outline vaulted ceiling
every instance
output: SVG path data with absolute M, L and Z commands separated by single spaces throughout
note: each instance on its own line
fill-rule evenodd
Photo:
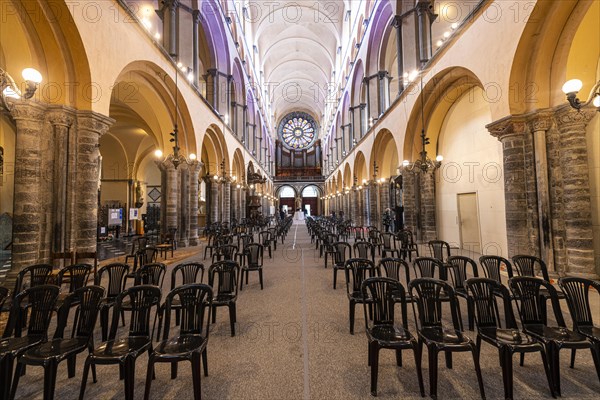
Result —
M 276 2 L 260 0 L 252 3 L 259 7 L 253 7 L 253 30 L 266 85 L 272 102 L 272 110 L 274 121 L 278 121 L 290 111 L 305 111 L 314 116 L 319 122 L 325 109 L 327 88 L 334 71 L 338 48 L 341 44 L 341 39 L 346 8 L 346 1 L 321 0 L 317 1 L 282 1 Z

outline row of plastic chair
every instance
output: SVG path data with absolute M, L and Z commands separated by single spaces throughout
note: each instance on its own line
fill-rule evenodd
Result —
M 556 289 L 548 282 L 539 278 L 518 276 L 509 279 L 510 295 L 507 288 L 495 280 L 486 278 L 469 278 L 465 284 L 475 305 L 477 329 L 476 343 L 463 333 L 458 304 L 454 288 L 442 280 L 431 278 L 417 278 L 408 283 L 408 295 L 401 283 L 394 279 L 377 277 L 367 277 L 361 282 L 360 293 L 363 305 L 367 335 L 369 342 L 369 364 L 371 368 L 371 394 L 377 395 L 378 353 L 382 347 L 396 350 L 397 365 L 402 366 L 401 350 L 412 349 L 414 353 L 421 396 L 425 396 L 421 372 L 421 359 L 423 344 L 428 347 L 430 396 L 437 398 L 437 354 L 445 351 L 447 368 L 452 368 L 451 353 L 457 351 L 470 351 L 473 356 L 481 397 L 486 398 L 479 363 L 479 357 L 482 340 L 498 348 L 503 378 L 505 399 L 513 399 L 512 366 L 512 354 L 519 353 L 540 352 L 550 392 L 553 397 L 561 395 L 559 359 L 559 350 L 572 348 L 572 355 L 578 349 L 590 349 L 597 374 L 600 380 L 600 337 L 598 329 L 593 326 L 589 295 L 590 287 L 600 292 L 600 283 L 582 278 L 560 278 L 559 284 L 566 295 L 567 303 L 574 322 L 573 330 L 567 329 L 561 311 Z M 543 315 L 544 304 L 539 300 L 541 291 L 546 291 L 551 299 L 557 326 L 549 326 Z M 408 296 L 411 300 L 417 328 L 417 339 L 407 330 L 406 305 Z M 447 329 L 442 321 L 443 313 L 442 302 L 449 302 L 452 327 Z M 517 329 L 510 298 L 516 299 L 522 330 Z M 397 303 L 402 303 L 402 322 L 399 327 L 394 320 L 394 308 Z M 504 322 L 500 319 L 498 310 L 501 306 L 504 311 Z

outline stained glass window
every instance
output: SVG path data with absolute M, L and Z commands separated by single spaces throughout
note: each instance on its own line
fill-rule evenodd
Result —
M 313 119 L 308 114 L 302 113 L 293 113 L 287 115 L 282 121 L 280 127 L 280 135 L 283 142 L 288 148 L 300 150 L 310 147 L 314 142 L 316 138 L 316 125 Z

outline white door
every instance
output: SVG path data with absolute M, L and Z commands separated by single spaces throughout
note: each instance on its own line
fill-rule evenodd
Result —
M 468 251 L 481 254 L 480 228 L 476 193 L 466 193 L 462 194 L 458 194 L 458 206 L 459 224 L 461 243 L 461 248 Z
M 311 209 L 310 204 L 306 204 L 305 207 L 307 211 L 307 215 L 310 216 L 311 214 Z

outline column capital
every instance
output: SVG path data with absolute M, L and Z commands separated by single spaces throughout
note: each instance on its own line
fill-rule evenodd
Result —
M 203 18 L 201 13 L 199 9 L 194 9 L 192 12 L 192 20 L 194 24 L 196 24 L 200 22 Z
M 101 114 L 91 111 L 80 111 L 76 112 L 78 128 L 98 133 L 98 137 L 104 135 L 113 124 L 114 124 L 115 120 L 111 118 Z
M 54 126 L 71 127 L 75 120 L 76 115 L 75 114 L 75 110 L 64 107 L 57 108 L 53 108 L 48 110 L 47 117 L 49 122 Z
M 523 134 L 525 132 L 527 119 L 524 115 L 516 116 L 510 115 L 501 119 L 486 125 L 486 129 L 488 129 L 489 133 L 496 138 L 501 141 L 505 138 L 510 136 L 519 135 Z
M 555 114 L 555 118 L 558 128 L 561 132 L 576 129 L 585 130 L 585 128 L 590 121 L 596 114 L 596 109 L 586 109 L 576 110 L 566 104 L 557 108 Z
M 550 109 L 546 109 L 542 110 L 539 110 L 529 114 L 527 114 L 527 125 L 532 132 L 545 131 L 549 130 L 553 123 L 554 115 L 554 111 Z
M 15 100 L 9 99 L 8 102 L 11 105 L 7 107 L 9 110 L 11 117 L 15 120 L 33 120 L 40 121 L 44 119 L 46 112 L 47 108 L 44 104 L 34 101 L 20 100 Z

